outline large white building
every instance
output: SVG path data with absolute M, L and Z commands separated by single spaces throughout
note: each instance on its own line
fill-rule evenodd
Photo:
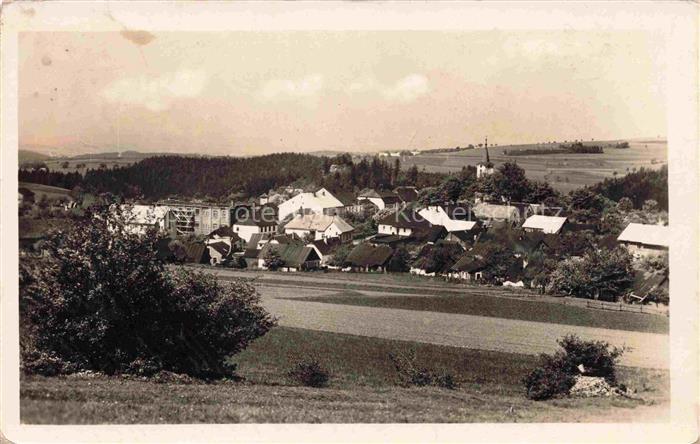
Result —
M 434 225 L 444 226 L 448 232 L 463 231 L 469 231 L 473 229 L 477 226 L 477 220 L 472 220 L 471 212 L 468 207 L 457 205 L 452 205 L 444 206 L 436 205 L 434 206 L 429 206 L 418 211 L 419 214 L 429 222 Z
M 345 205 L 324 187 L 315 192 L 303 192 L 279 204 L 278 209 L 278 214 L 279 220 L 285 220 L 289 215 L 309 213 L 332 215 L 341 213 Z
M 630 223 L 617 238 L 618 242 L 626 248 L 630 253 L 636 257 L 655 255 L 668 251 L 670 230 L 668 226 L 658 225 L 653 225 L 634 223 Z
M 333 238 L 340 238 L 343 243 L 351 240 L 352 236 L 353 227 L 338 216 L 334 216 L 321 214 L 304 214 L 297 216 L 285 225 L 284 230 L 286 234 L 295 234 L 302 238 L 306 236 L 312 236 L 313 240 L 317 240 Z

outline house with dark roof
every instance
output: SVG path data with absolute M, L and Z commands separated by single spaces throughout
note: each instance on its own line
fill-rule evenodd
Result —
M 205 264 L 210 262 L 209 250 L 205 244 L 201 242 L 184 242 L 184 255 L 183 262 L 199 264 Z
M 316 240 L 306 245 L 310 247 L 314 248 L 321 259 L 320 265 L 323 266 L 328 265 L 332 259 L 335 252 L 342 243 L 341 242 L 340 238 L 328 238 Z
M 459 243 L 443 241 L 441 240 L 434 244 L 427 244 L 421 249 L 413 263 L 411 264 L 410 273 L 427 276 L 435 276 L 449 273 L 450 269 L 459 259 L 464 254 L 464 250 Z
M 206 245 L 208 249 L 209 257 L 210 258 L 209 263 L 212 265 L 216 265 L 222 263 L 230 254 L 232 250 L 230 245 L 222 241 L 215 241 L 217 242 L 207 243 Z
M 217 242 L 223 242 L 228 245 L 231 251 L 241 251 L 246 247 L 246 243 L 238 234 L 233 231 L 232 227 L 228 226 L 223 226 L 213 231 L 207 236 L 206 243 L 209 244 Z
M 391 234 L 401 236 L 410 236 L 422 231 L 427 231 L 431 229 L 433 225 L 417 212 L 406 210 L 400 210 L 386 216 L 381 219 L 377 222 L 379 234 Z
M 418 190 L 414 187 L 410 186 L 403 186 L 395 188 L 394 192 L 399 198 L 401 202 L 405 205 L 410 204 L 417 201 L 419 194 Z
M 393 253 L 392 248 L 386 245 L 375 245 L 368 243 L 361 243 L 351 250 L 347 257 L 347 261 L 352 269 L 358 271 L 384 271 Z
M 270 254 L 278 254 L 283 263 L 279 270 L 284 271 L 291 272 L 316 269 L 320 266 L 321 259 L 314 248 L 294 243 L 282 244 L 267 243 L 258 253 L 258 258 L 257 267 L 261 269 L 268 269 L 265 263 Z
M 471 254 L 467 253 L 458 259 L 450 268 L 448 273 L 448 277 L 467 281 L 477 281 L 483 279 L 483 273 L 488 265 L 481 256 Z
M 358 193 L 357 201 L 368 201 L 375 205 L 379 210 L 390 209 L 399 209 L 401 202 L 400 196 L 392 191 L 365 189 Z
M 668 292 L 669 286 L 668 274 L 664 272 L 660 273 L 648 273 L 641 271 L 636 271 L 632 285 L 632 289 L 629 296 L 634 302 L 643 303 L 649 298 L 663 292 Z

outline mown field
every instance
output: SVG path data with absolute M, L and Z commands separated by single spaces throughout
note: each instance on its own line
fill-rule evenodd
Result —
M 604 148 L 604 154 L 543 154 L 519 156 L 505 155 L 504 150 L 533 149 L 544 147 L 539 145 L 518 145 L 489 147 L 490 158 L 497 166 L 507 161 L 517 162 L 525 171 L 528 178 L 535 180 L 546 180 L 557 190 L 567 192 L 579 187 L 593 184 L 609 177 L 623 176 L 635 168 L 645 168 L 656 169 L 667 163 L 667 142 L 662 140 L 648 140 L 644 141 L 630 141 L 630 148 L 626 149 Z M 475 165 L 484 159 L 484 150 L 480 148 L 458 152 L 431 153 L 402 157 L 402 169 L 415 165 L 429 172 L 449 173 L 458 171 L 464 166 Z M 587 142 L 587 144 L 606 144 L 609 142 Z
M 70 193 L 70 190 L 63 188 L 39 184 L 34 183 L 22 182 L 18 182 L 18 188 L 26 188 L 33 192 L 35 196 L 35 201 L 37 201 L 44 195 L 50 200 L 62 198 L 69 197 Z
M 620 380 L 637 391 L 638 400 L 621 398 L 563 399 L 535 402 L 525 398 L 520 380 L 537 362 L 537 357 L 475 350 L 278 327 L 252 344 L 247 350 L 233 358 L 244 381 L 190 384 L 166 384 L 113 377 L 24 377 L 21 383 L 21 421 L 30 424 L 77 424 L 291 422 L 546 422 L 607 422 L 668 421 L 669 399 L 669 376 L 668 371 L 620 368 Z M 402 387 L 387 355 L 391 352 L 412 349 L 416 350 L 418 364 L 453 373 L 460 385 L 454 390 L 432 387 Z M 329 387 L 317 389 L 302 386 L 284 376 L 294 363 L 305 356 L 316 356 L 332 375 Z
M 636 313 L 598 310 L 541 301 L 511 298 L 496 298 L 496 294 L 490 295 L 477 292 L 462 295 L 446 294 L 439 294 L 431 296 L 417 296 L 413 297 L 365 295 L 359 292 L 346 290 L 330 296 L 295 298 L 295 300 L 373 307 L 406 309 L 411 310 L 475 315 L 508 319 L 514 319 L 620 330 L 667 334 L 669 330 L 669 320 L 667 316 Z

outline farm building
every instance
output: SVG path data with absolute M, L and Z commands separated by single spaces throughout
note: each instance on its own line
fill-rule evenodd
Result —
M 342 244 L 339 238 L 328 238 L 324 239 L 316 240 L 306 246 L 314 248 L 321 259 L 320 264 L 323 266 L 328 265 L 332 259 L 334 254 L 338 247 Z
M 539 215 L 534 215 L 527 218 L 527 220 L 523 223 L 522 228 L 527 232 L 539 232 L 547 234 L 559 234 L 568 221 L 567 217 L 562 217 Z
M 283 265 L 278 270 L 291 272 L 316 269 L 320 266 L 321 259 L 314 248 L 294 243 L 286 244 L 276 244 L 268 243 L 259 251 L 258 256 L 257 267 L 261 269 L 267 269 L 266 260 L 270 255 L 278 255 L 281 260 Z
M 502 205 L 479 202 L 472 209 L 472 214 L 478 219 L 486 222 L 486 225 L 491 225 L 494 221 L 501 222 L 515 223 L 520 220 L 519 212 L 516 207 L 509 205 Z
M 453 242 L 440 241 L 434 244 L 426 244 L 420 251 L 416 259 L 411 265 L 410 273 L 427 276 L 434 276 L 449 273 L 450 269 L 459 259 L 464 254 L 464 250 L 460 244 Z
M 340 214 L 345 206 L 345 204 L 324 187 L 315 192 L 302 192 L 287 200 L 279 204 L 278 211 L 279 220 L 284 220 L 291 216 L 302 214 L 316 214 L 331 215 Z
M 419 214 L 432 224 L 444 226 L 448 232 L 459 231 L 470 231 L 476 228 L 478 223 L 476 220 L 473 220 L 470 208 L 466 206 L 458 205 L 432 205 L 419 210 Z
M 450 268 L 448 275 L 450 278 L 471 281 L 479 280 L 483 278 L 483 271 L 487 268 L 488 264 L 480 257 L 469 254 L 465 254 L 460 258 Z
M 245 245 L 245 241 L 233 231 L 232 227 L 225 226 L 211 232 L 207 237 L 207 244 L 218 242 L 223 242 L 229 246 L 232 251 L 241 251 Z
M 297 216 L 285 225 L 284 230 L 286 234 L 294 234 L 302 238 L 309 236 L 314 240 L 333 238 L 340 238 L 342 242 L 349 242 L 352 238 L 353 227 L 340 217 L 321 214 L 305 214 Z
M 386 266 L 394 252 L 391 247 L 384 245 L 374 245 L 367 243 L 362 243 L 358 245 L 348 254 L 347 261 L 353 270 L 362 271 L 384 271 Z
M 388 215 L 378 221 L 378 234 L 391 234 L 401 236 L 410 236 L 415 232 L 428 230 L 433 226 L 426 219 L 417 212 L 413 211 L 401 210 Z
M 377 210 L 392 209 L 398 209 L 401 203 L 399 195 L 391 191 L 378 191 L 371 189 L 366 189 L 358 193 L 357 201 L 369 201 L 379 209 Z
M 669 226 L 653 225 L 634 223 L 630 223 L 617 238 L 617 241 L 626 248 L 630 253 L 636 257 L 655 255 L 668 251 L 669 243 Z

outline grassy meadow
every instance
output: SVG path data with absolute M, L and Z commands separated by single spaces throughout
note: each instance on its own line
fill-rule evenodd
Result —
M 292 423 L 401 422 L 584 422 L 663 421 L 668 419 L 669 399 L 669 376 L 668 371 L 620 368 L 620 380 L 636 391 L 638 398 L 557 399 L 537 402 L 526 399 L 520 380 L 537 362 L 537 357 L 355 336 L 278 327 L 253 343 L 245 352 L 233 357 L 243 381 L 187 384 L 163 383 L 103 376 L 87 377 L 23 377 L 21 384 L 21 421 L 28 424 L 229 423 L 248 422 Z M 401 387 L 388 356 L 389 352 L 403 351 L 415 348 L 419 364 L 453 373 L 460 385 L 454 390 L 432 387 Z M 301 387 L 284 375 L 300 358 L 315 355 L 332 374 L 328 388 Z

